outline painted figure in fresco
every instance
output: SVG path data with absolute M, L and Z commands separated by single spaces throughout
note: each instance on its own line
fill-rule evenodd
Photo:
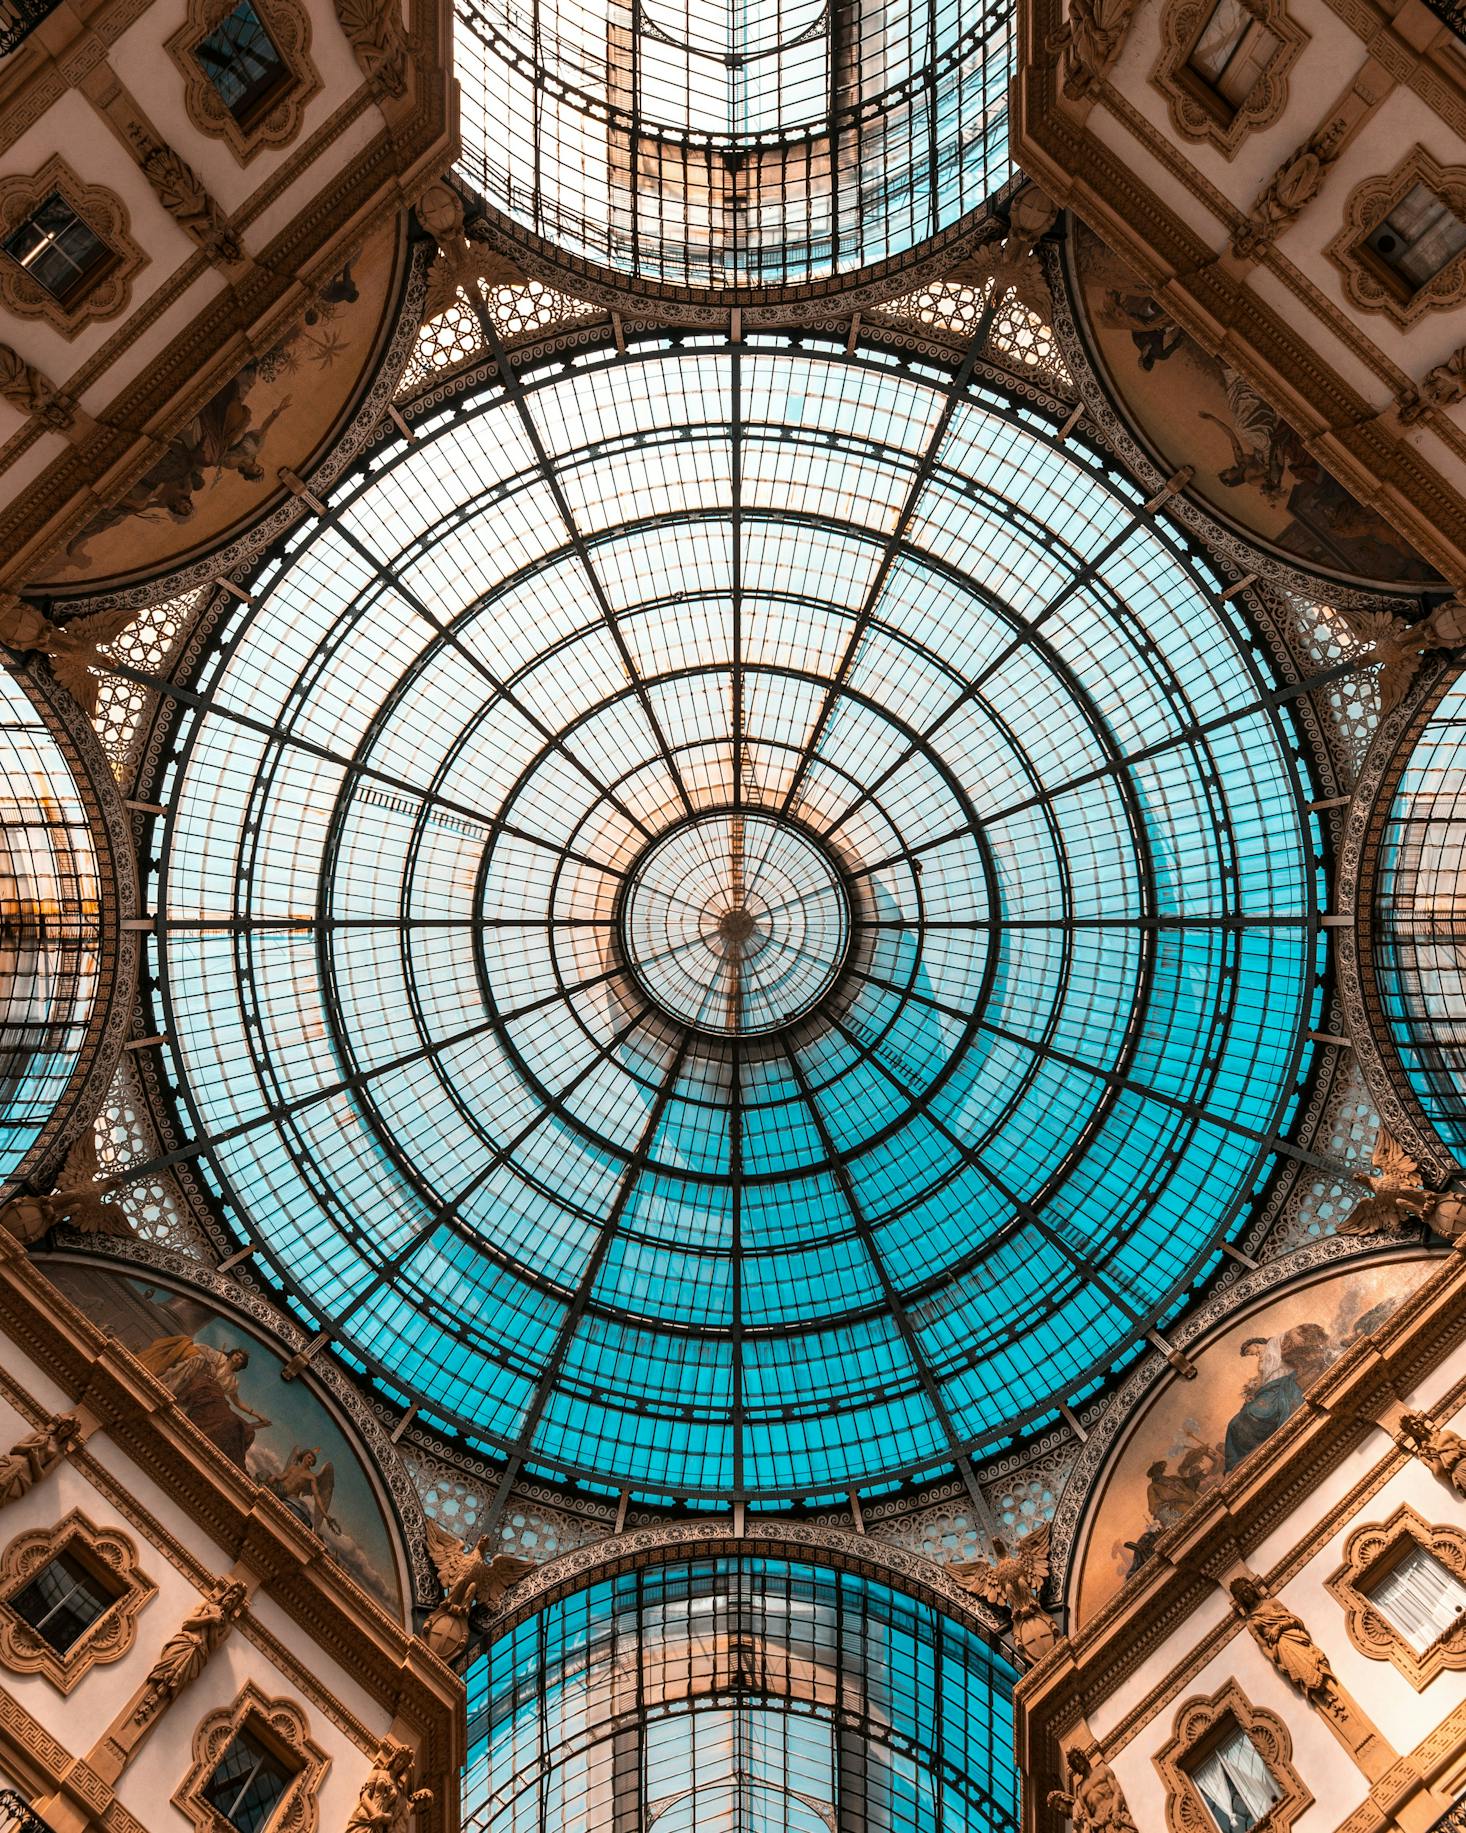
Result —
M 158 1338 L 139 1352 L 139 1360 L 169 1388 L 184 1414 L 227 1456 L 243 1470 L 257 1430 L 272 1422 L 241 1399 L 238 1384 L 238 1375 L 249 1363 L 248 1351 L 236 1345 L 219 1351 L 184 1334 Z
M 1216 1447 L 1196 1445 L 1183 1454 L 1174 1472 L 1169 1469 L 1168 1459 L 1159 1459 L 1147 1469 L 1147 1505 L 1152 1519 L 1162 1531 L 1177 1523 L 1202 1493 L 1208 1482 L 1220 1469 L 1221 1459 Z
M 339 1534 L 341 1525 L 330 1513 L 335 1484 L 334 1466 L 330 1460 L 318 1467 L 319 1447 L 295 1447 L 280 1474 L 268 1480 L 268 1486 L 309 1526 L 318 1534 L 324 1526 Z
M 1220 482 L 1231 487 L 1254 486 L 1269 503 L 1281 503 L 1288 494 L 1287 475 L 1312 481 L 1319 477 L 1319 469 L 1292 427 L 1259 395 L 1250 382 L 1226 365 L 1221 366 L 1228 416 L 1226 420 L 1205 410 L 1198 410 L 1198 417 L 1219 426 L 1232 446 L 1234 463 L 1217 473 Z
M 1333 1361 L 1329 1333 L 1318 1323 L 1304 1323 L 1292 1327 L 1281 1337 L 1278 1352 L 1283 1372 L 1264 1381 L 1247 1397 L 1227 1425 L 1223 1456 L 1224 1470 L 1230 1472 L 1252 1451 L 1262 1444 L 1302 1406 L 1305 1390 Z
M 1186 335 L 1173 318 L 1154 297 L 1146 293 L 1122 292 L 1113 288 L 1106 291 L 1101 315 L 1105 323 L 1128 329 L 1137 353 L 1140 368 L 1147 372 L 1173 355 L 1184 343 Z

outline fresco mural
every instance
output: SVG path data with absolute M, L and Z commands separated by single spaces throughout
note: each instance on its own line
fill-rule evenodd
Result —
M 1380 1325 L 1438 1264 L 1434 1256 L 1418 1254 L 1372 1262 L 1354 1271 L 1327 1275 L 1265 1303 L 1191 1355 L 1199 1370 L 1195 1380 L 1170 1380 L 1147 1408 L 1115 1461 L 1102 1491 L 1079 1561 L 1074 1612 L 1075 1625 L 1093 1614 L 1147 1561 L 1161 1535 L 1298 1410 L 1309 1385 L 1354 1343 Z
M 1204 351 L 1170 316 L 1164 304 L 1142 290 L 1134 273 L 1083 224 L 1073 225 L 1071 257 L 1093 342 L 1114 391 L 1149 444 L 1175 467 L 1190 463 L 1197 471 L 1192 489 L 1232 523 L 1299 562 L 1366 581 L 1436 583 L 1438 575 L 1379 514 L 1363 505 L 1310 455 L 1295 430 L 1233 368 Z
M 378 358 L 398 294 L 404 260 L 400 228 L 394 222 L 367 239 L 270 349 L 252 360 L 182 428 L 157 461 L 117 503 L 102 511 L 75 536 L 41 583 L 61 592 L 121 583 L 131 576 L 176 564 L 218 546 L 258 519 L 267 503 L 280 496 L 279 467 L 305 471 L 333 432 Z
M 93 1321 L 121 1342 L 169 1389 L 194 1425 L 243 1471 L 274 1492 L 319 1537 L 359 1584 L 401 1620 L 404 1603 L 389 1527 L 356 1452 L 325 1407 L 303 1382 L 281 1380 L 283 1357 L 250 1327 L 220 1313 L 197 1295 L 180 1293 L 147 1280 L 62 1259 L 45 1262 L 47 1277 Z

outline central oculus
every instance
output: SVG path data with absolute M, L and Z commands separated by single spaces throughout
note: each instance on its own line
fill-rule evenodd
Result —
M 728 810 L 687 819 L 648 846 L 629 873 L 619 905 L 619 938 L 626 964 L 647 996 L 670 1018 L 703 1031 L 724 1036 L 768 1034 L 803 1018 L 827 995 L 844 965 L 851 934 L 851 904 L 835 862 L 821 842 L 800 825 L 764 812 Z

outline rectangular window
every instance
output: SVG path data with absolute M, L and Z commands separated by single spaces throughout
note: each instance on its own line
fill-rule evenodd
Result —
M 193 55 L 237 122 L 244 125 L 258 117 L 289 81 L 289 71 L 251 0 L 241 0 L 194 49 Z
M 1282 1797 L 1282 1791 L 1247 1732 L 1234 1724 L 1210 1753 L 1190 1769 L 1191 1776 L 1218 1833 L 1247 1833 L 1259 1824 Z
M 1365 247 L 1370 250 L 1406 299 L 1443 269 L 1466 245 L 1466 221 L 1438 194 L 1424 183 L 1416 183 L 1365 239 Z
M 1190 69 L 1225 107 L 1225 112 L 1235 113 L 1252 90 L 1282 43 L 1278 37 L 1243 4 L 1243 0 L 1217 0 L 1189 57 Z
M 51 194 L 3 242 L 4 251 L 62 305 L 71 304 L 115 261 L 112 251 L 71 208 L 58 193 Z
M 8 1600 L 9 1607 L 58 1653 L 65 1654 L 116 1600 L 120 1593 L 74 1555 L 63 1550 Z
M 262 1833 L 297 1772 L 248 1728 L 243 1726 L 235 1734 L 202 1792 L 204 1799 L 239 1833 Z
M 1415 1546 L 1370 1588 L 1369 1598 L 1394 1629 L 1409 1643 L 1417 1655 L 1423 1654 L 1466 1613 L 1466 1585 L 1425 1547 Z

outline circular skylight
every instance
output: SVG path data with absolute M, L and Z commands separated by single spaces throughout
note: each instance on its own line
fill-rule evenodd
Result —
M 582 355 L 461 403 L 347 483 L 270 568 L 196 681 L 168 781 L 159 974 L 188 1122 L 241 1232 L 344 1353 L 425 1414 L 533 1471 L 666 1497 L 810 1498 L 942 1470 L 1081 1396 L 1181 1302 L 1266 1174 L 1300 1074 L 1317 960 L 1313 844 L 1295 738 L 1243 626 L 1128 488 L 1026 410 L 877 350 L 706 341 Z

